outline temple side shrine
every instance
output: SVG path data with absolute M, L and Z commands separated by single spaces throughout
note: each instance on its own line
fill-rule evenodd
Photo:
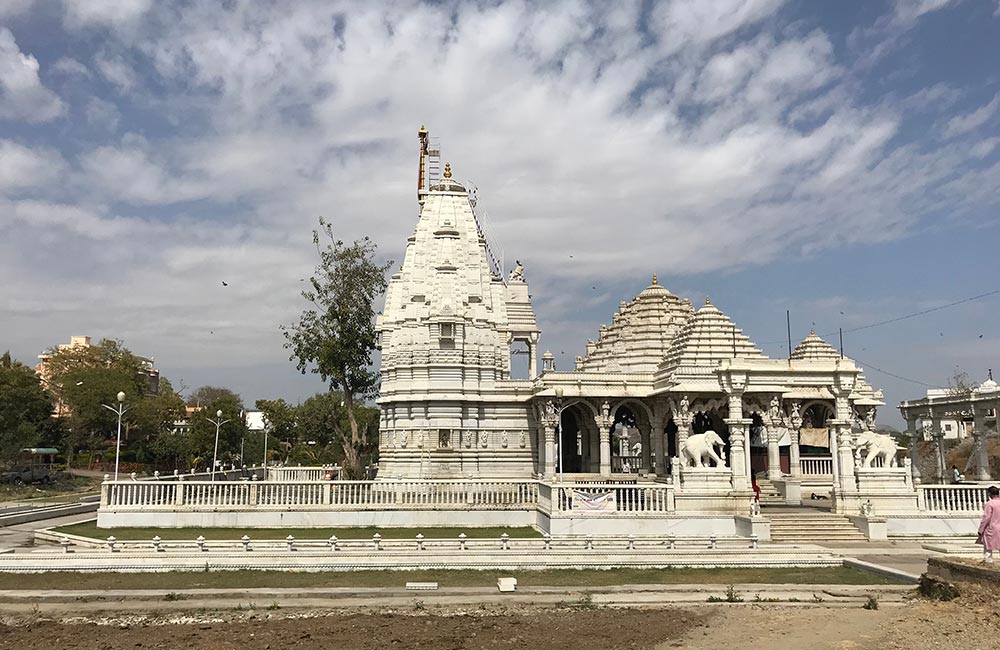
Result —
M 690 510 L 727 509 L 751 494 L 751 476 L 763 472 L 790 504 L 801 500 L 802 446 L 825 454 L 837 509 L 854 511 L 859 507 L 855 452 L 860 435 L 870 432 L 883 395 L 868 384 L 860 367 L 811 332 L 786 359 L 770 359 L 710 300 L 697 307 L 667 290 L 654 275 L 650 285 L 619 307 L 571 370 L 556 369 L 552 354 L 544 353 L 540 374 L 536 365 L 540 335 L 529 296 L 527 274 L 520 263 L 508 274 L 499 265 L 477 215 L 475 195 L 452 175 L 450 164 L 440 171 L 440 151 L 421 127 L 417 195 L 420 210 L 415 232 L 408 240 L 402 267 L 390 279 L 384 311 L 378 319 L 382 350 L 380 479 L 539 478 L 545 480 L 672 481 L 692 498 Z M 527 344 L 530 376 L 525 380 L 511 379 L 512 345 Z M 677 509 L 682 511 L 684 498 L 679 492 Z

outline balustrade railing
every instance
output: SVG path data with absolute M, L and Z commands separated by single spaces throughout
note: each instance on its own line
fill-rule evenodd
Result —
M 279 482 L 288 481 L 315 481 L 337 479 L 341 478 L 342 467 L 335 466 L 283 467 L 268 467 L 266 480 Z
M 308 509 L 347 510 L 436 509 L 440 508 L 514 510 L 535 508 L 539 500 L 539 483 L 533 480 L 515 481 L 436 480 L 396 481 L 254 481 L 232 482 L 183 481 L 107 481 L 102 486 L 101 508 L 114 511 L 163 510 Z
M 586 483 L 584 484 L 561 484 L 552 486 L 553 499 L 550 506 L 552 512 L 614 512 L 637 513 L 664 513 L 673 512 L 675 508 L 673 487 L 668 485 L 644 485 L 600 484 Z
M 923 510 L 934 512 L 981 513 L 988 498 L 987 485 L 923 485 L 917 486 L 919 508 Z
M 820 476 L 832 476 L 833 472 L 833 459 L 829 456 L 823 456 L 819 457 L 800 457 L 801 475 L 805 477 Z

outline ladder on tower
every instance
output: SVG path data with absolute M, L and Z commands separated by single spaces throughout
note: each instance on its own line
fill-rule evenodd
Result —
M 425 166 L 426 189 L 430 187 L 442 178 L 441 153 L 440 138 L 430 137 L 428 142 L 427 155 Z
M 494 231 L 487 212 L 479 197 L 478 188 L 472 183 L 467 183 L 466 186 L 469 193 L 469 199 L 479 235 L 486 241 L 486 250 L 490 265 L 492 271 L 506 284 L 506 279 L 504 271 L 504 252 Z

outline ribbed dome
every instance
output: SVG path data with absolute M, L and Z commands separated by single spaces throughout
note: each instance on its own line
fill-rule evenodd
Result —
M 654 275 L 653 282 L 631 301 L 621 303 L 619 311 L 614 314 L 611 326 L 601 326 L 599 341 L 588 341 L 586 358 L 578 360 L 577 370 L 605 372 L 654 372 L 667 353 L 674 338 L 693 313 L 693 308 L 687 300 L 680 299 L 658 283 Z
M 666 288 L 658 284 L 657 276 L 653 274 L 652 284 L 647 287 L 640 293 L 638 297 L 662 297 L 672 295 Z
M 758 349 L 726 315 L 706 300 L 706 304 L 695 313 L 682 330 L 672 345 L 664 365 L 666 369 L 671 370 L 681 366 L 715 366 L 720 360 L 735 358 L 766 358 L 762 351 Z
M 809 335 L 799 343 L 789 356 L 793 360 L 835 360 L 840 358 L 840 354 L 813 331 L 811 331 Z

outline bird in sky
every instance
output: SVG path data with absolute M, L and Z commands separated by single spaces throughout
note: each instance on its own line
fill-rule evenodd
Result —
M 227 285 L 228 287 L 228 283 L 224 281 L 222 281 L 222 286 L 226 287 Z

